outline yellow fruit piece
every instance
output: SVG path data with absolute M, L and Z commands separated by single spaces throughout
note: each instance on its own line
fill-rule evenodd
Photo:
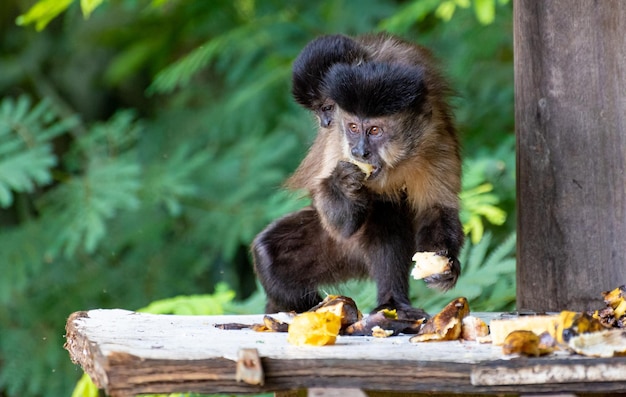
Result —
M 349 159 L 349 163 L 350 162 L 356 165 L 365 173 L 366 177 L 365 179 L 368 179 L 374 169 L 374 166 L 370 164 L 358 161 L 353 159 Z
M 489 328 L 485 322 L 481 319 L 477 317 L 473 316 L 467 316 L 462 319 L 462 327 L 461 338 L 465 340 L 471 341 L 475 341 L 487 336 L 489 333 Z
M 570 311 L 562 311 L 559 315 L 556 331 L 556 340 L 560 343 L 566 343 L 573 337 L 585 333 L 600 331 L 604 329 L 599 320 L 585 313 Z
M 626 300 L 626 284 L 616 288 L 610 291 L 604 292 L 603 293 L 604 300 L 606 304 L 614 309 L 616 309 L 623 304 Z
M 394 331 L 392 330 L 386 330 L 382 328 L 379 326 L 374 326 L 372 329 L 372 336 L 374 337 L 381 338 L 385 338 L 393 335 Z
M 330 345 L 335 343 L 336 339 L 341 327 L 341 317 L 331 312 L 306 312 L 296 316 L 293 320 L 289 327 L 287 341 L 291 344 L 298 346 L 303 346 L 307 345 L 316 346 Z
M 433 275 L 440 274 L 450 273 L 451 270 L 449 258 L 439 255 L 435 252 L 416 252 L 412 258 L 415 263 L 415 265 L 411 273 L 412 277 L 417 280 L 426 278 Z
M 615 318 L 620 318 L 626 314 L 626 300 L 622 300 L 614 309 L 614 312 Z
M 531 331 L 523 330 L 518 330 L 510 333 L 505 339 L 503 345 L 503 353 L 508 355 L 513 354 L 519 354 L 527 356 L 538 356 L 548 354 L 553 351 L 553 347 L 544 346 L 542 345 L 540 336 Z
M 502 345 L 506 337 L 512 332 L 518 330 L 523 330 L 532 331 L 538 335 L 547 332 L 551 335 L 555 336 L 557 326 L 559 319 L 559 315 L 539 315 L 535 316 L 527 316 L 508 319 L 492 319 L 489 325 L 493 345 Z

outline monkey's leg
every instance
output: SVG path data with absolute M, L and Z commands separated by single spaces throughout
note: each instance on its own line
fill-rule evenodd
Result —
M 369 219 L 365 227 L 364 242 L 371 277 L 376 281 L 378 306 L 375 311 L 383 309 L 396 309 L 402 318 L 415 318 L 430 317 L 421 309 L 412 307 L 409 297 L 409 276 L 412 265 L 412 258 L 414 246 L 414 229 L 411 221 L 412 217 L 409 211 L 400 204 L 382 203 L 378 202 L 374 206 Z
M 459 218 L 458 209 L 443 207 L 434 207 L 420 215 L 420 228 L 417 234 L 417 251 L 434 251 L 446 256 L 451 260 L 451 272 L 447 275 L 436 275 L 426 278 L 425 281 L 431 286 L 445 291 L 453 287 L 456 283 L 461 271 L 461 265 L 458 259 L 458 256 L 464 242 L 464 236 L 462 224 Z
M 255 238 L 252 248 L 255 270 L 259 279 L 267 294 L 266 312 L 289 311 L 303 312 L 309 309 L 321 301 L 317 289 L 318 285 L 331 281 L 333 270 L 325 259 L 327 255 L 332 255 L 336 250 L 319 221 L 319 217 L 313 208 L 306 208 L 288 215 L 272 223 Z

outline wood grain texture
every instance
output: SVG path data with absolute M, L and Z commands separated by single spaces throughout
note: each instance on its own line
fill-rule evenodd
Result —
M 565 352 L 542 358 L 512 358 L 503 355 L 500 347 L 472 342 L 449 341 L 411 344 L 407 335 L 385 338 L 359 337 L 339 337 L 336 345 L 320 347 L 297 347 L 288 344 L 286 333 L 261 333 L 248 330 L 219 330 L 213 324 L 232 323 L 260 323 L 263 316 L 180 316 L 143 314 L 122 310 L 94 310 L 72 314 L 67 323 L 65 346 L 74 362 L 82 366 L 98 386 L 112 396 L 128 396 L 145 393 L 197 392 L 202 393 L 251 393 L 318 388 L 354 388 L 374 391 L 464 393 L 500 393 L 573 391 L 613 392 L 626 389 L 626 358 L 595 359 L 573 356 Z M 238 350 L 251 347 L 258 351 L 265 376 L 263 385 L 252 385 L 236 381 Z M 559 376 L 544 375 L 550 368 L 554 368 Z M 597 377 L 611 368 L 610 377 Z M 493 315 L 477 314 L 487 319 Z
M 587 0 L 550 1 L 520 0 L 514 2 L 514 24 L 517 157 L 518 233 L 517 308 L 537 310 L 584 310 L 593 308 L 601 292 L 626 283 L 626 33 L 626 2 L 618 0 L 591 1 Z

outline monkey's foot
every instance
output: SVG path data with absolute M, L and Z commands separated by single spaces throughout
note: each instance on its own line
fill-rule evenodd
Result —
M 372 312 L 372 314 L 385 309 L 392 310 L 396 310 L 397 315 L 398 319 L 407 320 L 411 320 L 428 319 L 432 317 L 422 309 L 418 308 L 414 308 L 409 305 L 401 305 L 383 304 L 374 309 Z

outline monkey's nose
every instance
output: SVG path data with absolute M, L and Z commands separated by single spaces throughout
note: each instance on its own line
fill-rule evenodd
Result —
M 354 158 L 361 159 L 366 159 L 370 157 L 371 155 L 370 151 L 358 146 L 351 148 L 351 153 Z

